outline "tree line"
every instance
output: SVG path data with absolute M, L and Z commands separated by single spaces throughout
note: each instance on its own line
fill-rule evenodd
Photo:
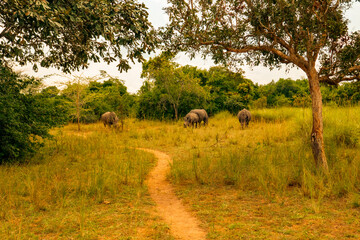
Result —
M 108 111 L 116 112 L 121 122 L 127 117 L 135 117 L 139 119 L 176 120 L 186 115 L 191 109 L 200 108 L 206 109 L 210 116 L 222 111 L 228 111 L 233 114 L 244 108 L 252 109 L 257 108 L 269 108 L 286 106 L 299 107 L 310 107 L 311 103 L 309 87 L 306 80 L 280 79 L 261 86 L 245 78 L 243 72 L 235 72 L 224 66 L 215 66 L 207 70 L 188 65 L 182 66 L 174 62 L 172 58 L 163 54 L 144 62 L 142 76 L 144 80 L 142 87 L 136 94 L 129 93 L 123 81 L 104 73 L 100 76 L 91 78 L 75 77 L 62 84 L 60 88 L 53 86 L 43 86 L 42 80 L 13 72 L 11 68 L 1 67 L 0 79 L 1 83 L 0 88 L 0 123 L 2 135 L 2 143 L 0 147 L 0 159 L 20 159 L 28 153 L 34 152 L 43 142 L 43 138 L 49 138 L 48 130 L 53 127 L 60 126 L 73 121 L 79 124 L 97 122 L 102 114 Z M 321 85 L 324 103 L 339 106 L 354 105 L 360 103 L 360 82 L 351 82 L 342 84 L 336 87 L 329 85 Z

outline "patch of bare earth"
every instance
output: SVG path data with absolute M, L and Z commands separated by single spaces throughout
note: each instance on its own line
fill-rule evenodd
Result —
M 157 212 L 166 222 L 169 225 L 171 234 L 177 239 L 201 240 L 206 238 L 206 232 L 199 227 L 199 220 L 194 217 L 185 207 L 182 203 L 176 196 L 170 183 L 166 179 L 166 175 L 170 169 L 171 158 L 166 154 L 162 152 L 150 149 L 138 148 L 139 149 L 154 154 L 158 161 L 156 167 L 151 171 L 147 180 L 150 195 L 156 203 Z

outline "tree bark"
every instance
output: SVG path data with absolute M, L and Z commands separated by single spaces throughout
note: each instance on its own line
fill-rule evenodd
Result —
M 177 122 L 178 118 L 178 109 L 176 104 L 173 104 L 173 106 L 175 113 L 175 119 Z
M 78 131 L 80 131 L 80 94 L 78 89 L 77 91 L 76 105 L 77 117 L 77 121 Z
M 323 131 L 322 102 L 322 98 L 319 81 L 318 74 L 315 68 L 313 68 L 307 73 L 309 81 L 310 91 L 312 102 L 312 106 L 313 126 L 311 136 L 311 145 L 314 158 L 317 167 L 319 167 L 328 172 L 328 166 L 326 158 L 325 151 L 323 136 Z

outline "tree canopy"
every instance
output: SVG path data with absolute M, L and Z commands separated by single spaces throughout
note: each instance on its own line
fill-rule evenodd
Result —
M 1 64 L 8 62 L 16 62 L 20 64 L 33 63 L 36 70 L 38 62 L 42 67 L 55 67 L 65 72 L 87 67 L 90 61 L 97 62 L 102 60 L 108 63 L 117 61 L 119 70 L 129 70 L 129 61 L 143 61 L 143 54 L 152 51 L 156 43 L 156 39 L 151 24 L 148 20 L 148 14 L 145 5 L 134 0 L 121 1 L 117 0 L 58 0 L 54 1 L 40 0 L 2 0 L 0 4 L 0 58 Z
M 191 106 L 198 106 L 205 105 L 206 92 L 200 85 L 200 80 L 186 67 L 182 67 L 172 61 L 173 56 L 164 53 L 159 56 L 150 59 L 143 64 L 142 77 L 147 78 L 147 80 L 141 90 L 140 107 L 142 109 L 139 115 L 146 116 L 158 115 L 156 112 L 165 112 L 154 110 L 159 108 L 165 110 L 169 108 L 173 110 L 172 115 L 177 120 L 180 114 L 182 116 L 185 111 L 189 111 Z M 156 99 L 154 103 L 155 106 L 150 107 L 149 104 L 154 101 L 148 101 L 153 100 Z
M 148 20 L 148 14 L 145 5 L 135 0 L 1 0 L 0 4 L 0 106 L 1 138 L 0 161 L 19 158 L 30 152 L 34 152 L 41 143 L 42 138 L 50 137 L 48 132 L 51 127 L 60 125 L 65 122 L 62 117 L 69 109 L 65 98 L 59 98 L 57 89 L 49 88 L 39 95 L 34 95 L 36 91 L 31 92 L 27 90 L 39 85 L 39 79 L 25 77 L 12 71 L 11 67 L 13 63 L 23 65 L 32 63 L 34 71 L 38 69 L 38 65 L 45 67 L 55 67 L 65 72 L 86 68 L 90 62 L 97 62 L 102 61 L 109 63 L 117 61 L 117 66 L 120 71 L 129 69 L 130 62 L 143 61 L 143 55 L 153 51 L 157 42 L 157 38 L 151 24 Z M 80 115 L 80 104 L 77 104 L 78 110 L 78 119 Z M 116 99 L 116 93 L 110 94 Z
M 237 1 L 233 0 L 228 1 L 222 0 L 211 1 L 185 0 L 170 0 L 171 5 L 166 10 L 171 21 L 163 35 L 169 40 L 167 44 L 170 49 L 187 51 L 193 53 L 200 51 L 205 55 L 211 55 L 215 62 L 238 63 L 247 63 L 256 65 L 263 64 L 270 67 L 279 67 L 282 63 L 295 65 L 306 72 L 321 57 L 324 64 L 331 65 L 321 71 L 322 81 L 335 82 L 328 78 L 341 70 L 353 74 L 352 79 L 342 77 L 342 80 L 348 80 L 359 79 L 359 67 L 353 67 L 359 64 L 359 33 L 348 34 L 347 21 L 344 17 L 344 11 L 351 6 L 352 1 L 316 0 L 298 0 L 294 1 L 276 0 L 258 0 L 254 1 L 246 0 Z M 237 53 L 248 53 L 243 55 Z

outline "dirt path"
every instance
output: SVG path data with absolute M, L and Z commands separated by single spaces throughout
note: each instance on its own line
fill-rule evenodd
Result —
M 150 195 L 153 198 L 157 205 L 156 207 L 159 214 L 166 222 L 169 225 L 171 233 L 176 239 L 189 240 L 206 240 L 206 232 L 199 227 L 199 222 L 185 207 L 175 195 L 172 186 L 166 179 L 166 174 L 169 172 L 171 159 L 168 155 L 162 152 L 149 149 L 139 148 L 137 149 L 152 153 L 158 158 L 157 166 L 151 171 L 147 180 Z

